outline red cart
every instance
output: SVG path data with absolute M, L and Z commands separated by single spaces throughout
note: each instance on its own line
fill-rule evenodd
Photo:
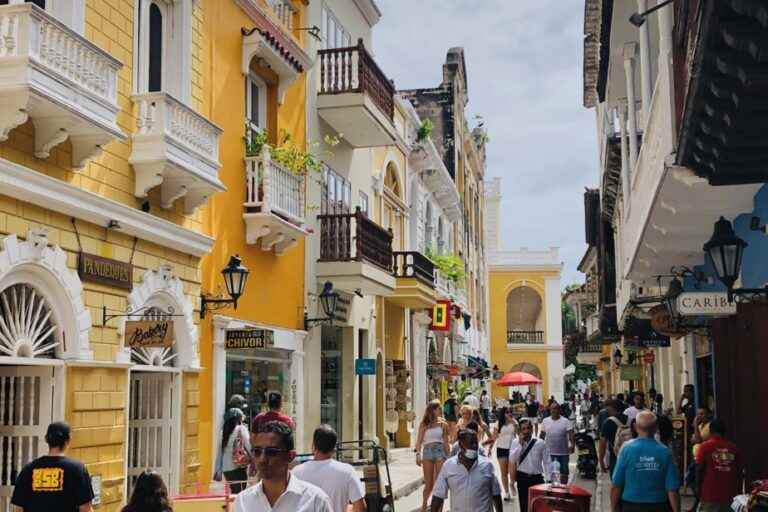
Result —
M 591 493 L 584 489 L 573 485 L 561 486 L 554 486 L 550 484 L 542 484 L 530 488 L 528 496 L 528 512 L 590 512 Z

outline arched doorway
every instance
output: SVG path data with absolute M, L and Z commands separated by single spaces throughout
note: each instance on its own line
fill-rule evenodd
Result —
M 522 362 L 512 366 L 508 371 L 511 372 L 524 372 L 534 376 L 543 381 L 544 381 L 542 373 L 538 366 L 532 363 L 526 362 Z M 524 394 L 527 393 L 532 393 L 540 402 L 543 398 L 543 391 L 541 385 L 530 385 L 528 386 L 517 386 L 510 388 L 510 392 L 515 391 L 519 391 Z
M 520 286 L 511 290 L 507 296 L 506 306 L 507 344 L 531 344 L 544 343 L 545 316 L 543 312 L 543 303 L 541 295 L 533 288 L 528 286 Z

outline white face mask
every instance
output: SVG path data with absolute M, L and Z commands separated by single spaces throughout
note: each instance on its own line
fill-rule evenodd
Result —
M 470 460 L 474 460 L 476 459 L 478 455 L 478 451 L 473 449 L 466 449 L 464 452 L 464 457 Z

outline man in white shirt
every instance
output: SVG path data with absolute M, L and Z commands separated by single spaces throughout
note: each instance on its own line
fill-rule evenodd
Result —
M 495 473 L 493 462 L 489 459 L 478 454 L 478 439 L 476 430 L 465 428 L 458 433 L 460 449 L 459 454 L 450 458 L 444 463 L 433 488 L 431 507 L 431 512 L 442 512 L 444 502 L 448 497 L 449 490 L 451 502 L 450 507 L 451 512 L 490 512 L 492 508 L 497 512 L 502 512 L 503 508 L 501 496 L 501 488 Z
M 519 421 L 520 432 L 519 438 L 513 441 L 509 453 L 509 474 L 512 482 L 517 482 L 520 508 L 520 512 L 528 512 L 528 491 L 530 487 L 544 483 L 544 476 L 547 472 L 550 459 L 550 455 L 545 441 L 532 437 L 533 429 L 531 422 L 525 418 Z
M 483 420 L 486 424 L 490 424 L 491 420 L 490 416 L 491 414 L 491 400 L 486 389 L 481 392 L 480 403 L 480 408 L 481 416 Z
M 633 397 L 633 401 L 634 405 L 629 407 L 625 409 L 624 413 L 627 417 L 627 424 L 631 424 L 632 420 L 636 419 L 638 413 L 646 409 L 645 406 L 644 395 L 642 392 L 636 391 Z
M 560 415 L 560 405 L 554 401 L 550 407 L 550 416 L 543 419 L 541 427 L 541 438 L 545 440 L 552 461 L 557 461 L 560 466 L 560 475 L 561 483 L 566 484 L 568 480 L 569 472 L 569 455 L 574 452 L 575 444 L 575 436 L 573 426 L 569 420 Z
M 333 459 L 337 441 L 337 434 L 331 426 L 325 424 L 318 427 L 313 433 L 313 452 L 314 460 L 305 462 L 293 469 L 293 475 L 320 488 L 329 496 L 334 512 L 346 512 L 350 502 L 352 503 L 354 512 L 363 512 L 365 508 L 365 491 L 359 476 L 352 466 Z
M 333 512 L 328 496 L 319 488 L 291 474 L 288 468 L 290 463 L 295 457 L 293 432 L 284 422 L 272 421 L 262 425 L 258 433 L 253 435 L 252 450 L 253 459 L 257 467 L 261 480 L 258 484 L 238 494 L 234 503 L 234 512 Z
M 475 396 L 471 390 L 469 390 L 463 401 L 463 404 L 468 405 L 474 408 L 479 410 L 480 406 L 480 402 L 478 398 Z

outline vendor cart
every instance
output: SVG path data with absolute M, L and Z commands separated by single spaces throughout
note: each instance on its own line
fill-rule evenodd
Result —
M 336 458 L 362 469 L 362 475 L 361 479 L 364 484 L 366 505 L 369 512 L 394 512 L 394 500 L 389 469 L 387 451 L 374 440 L 358 440 L 337 443 Z M 386 471 L 383 475 L 381 471 L 382 462 Z

